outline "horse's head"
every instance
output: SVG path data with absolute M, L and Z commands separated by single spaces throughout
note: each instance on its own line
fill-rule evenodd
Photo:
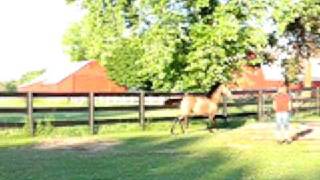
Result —
M 213 102 L 217 102 L 221 101 L 221 95 L 223 95 L 227 97 L 232 97 L 232 93 L 231 92 L 227 86 L 222 84 L 218 84 L 220 85 L 216 86 L 216 90 L 212 93 L 211 94 L 211 95 L 206 97 L 210 98 Z
M 232 94 L 229 88 L 225 85 L 221 85 L 219 88 L 220 91 L 222 95 L 224 95 L 228 97 L 232 97 Z

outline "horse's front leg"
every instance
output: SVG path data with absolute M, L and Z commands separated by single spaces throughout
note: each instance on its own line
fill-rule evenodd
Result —
M 182 116 L 184 117 L 180 119 L 180 124 L 182 132 L 185 133 L 186 132 L 185 128 L 185 126 L 187 130 L 189 125 L 188 118 L 188 116 L 186 115 L 184 116 Z
M 171 128 L 171 134 L 175 134 L 176 123 L 177 124 L 179 122 L 181 126 L 181 123 L 185 116 L 181 116 L 176 118 L 175 117 L 173 124 Z
M 171 134 L 174 135 L 175 133 L 175 129 L 176 125 L 179 120 L 178 116 L 177 118 L 174 119 L 173 124 L 171 128 Z
M 182 125 L 187 129 L 189 128 L 189 121 L 188 116 L 184 116 L 184 119 L 182 119 L 181 124 Z
M 211 132 L 213 132 L 213 128 L 217 126 L 216 119 L 215 120 L 215 115 L 211 114 L 213 115 L 209 115 L 209 124 L 208 122 L 207 129 Z

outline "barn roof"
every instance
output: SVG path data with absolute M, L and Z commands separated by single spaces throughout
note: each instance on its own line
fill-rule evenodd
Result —
M 80 62 L 75 62 L 56 65 L 57 66 L 47 69 L 46 73 L 27 85 L 17 87 L 20 92 L 126 92 L 127 88 L 119 85 L 108 77 L 107 70 L 101 65 L 96 61 L 84 61 Z
M 23 84 L 22 87 L 25 86 L 27 86 L 31 84 L 40 83 L 40 82 L 45 85 L 48 84 L 56 84 L 60 82 L 66 78 L 67 77 L 71 75 L 75 72 L 79 70 L 88 64 L 92 62 L 93 61 L 82 61 L 78 62 L 67 62 L 58 66 L 56 66 L 46 69 L 44 74 L 43 74 L 37 78 L 26 84 Z

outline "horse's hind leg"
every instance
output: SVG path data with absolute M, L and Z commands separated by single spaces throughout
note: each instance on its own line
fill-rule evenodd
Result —
M 188 116 L 184 116 L 183 120 L 182 118 L 180 122 L 181 128 L 182 133 L 185 133 L 186 132 L 184 127 L 186 127 L 187 130 L 189 127 L 189 125 Z
M 188 116 L 183 116 L 180 120 L 180 124 L 182 132 L 185 133 L 186 131 L 185 130 L 185 126 L 187 130 L 188 128 Z
M 189 127 L 189 122 L 188 117 L 186 114 L 184 117 L 180 119 L 180 124 L 183 128 L 188 129 Z M 183 130 L 184 132 L 184 129 Z
M 187 116 L 185 118 L 186 129 L 190 128 L 189 127 L 189 120 Z

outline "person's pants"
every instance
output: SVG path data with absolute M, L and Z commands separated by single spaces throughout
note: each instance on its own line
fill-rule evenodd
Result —
M 276 133 L 277 139 L 281 140 L 284 139 L 289 139 L 289 113 L 287 112 L 277 112 L 276 115 L 276 128 L 277 132 Z

